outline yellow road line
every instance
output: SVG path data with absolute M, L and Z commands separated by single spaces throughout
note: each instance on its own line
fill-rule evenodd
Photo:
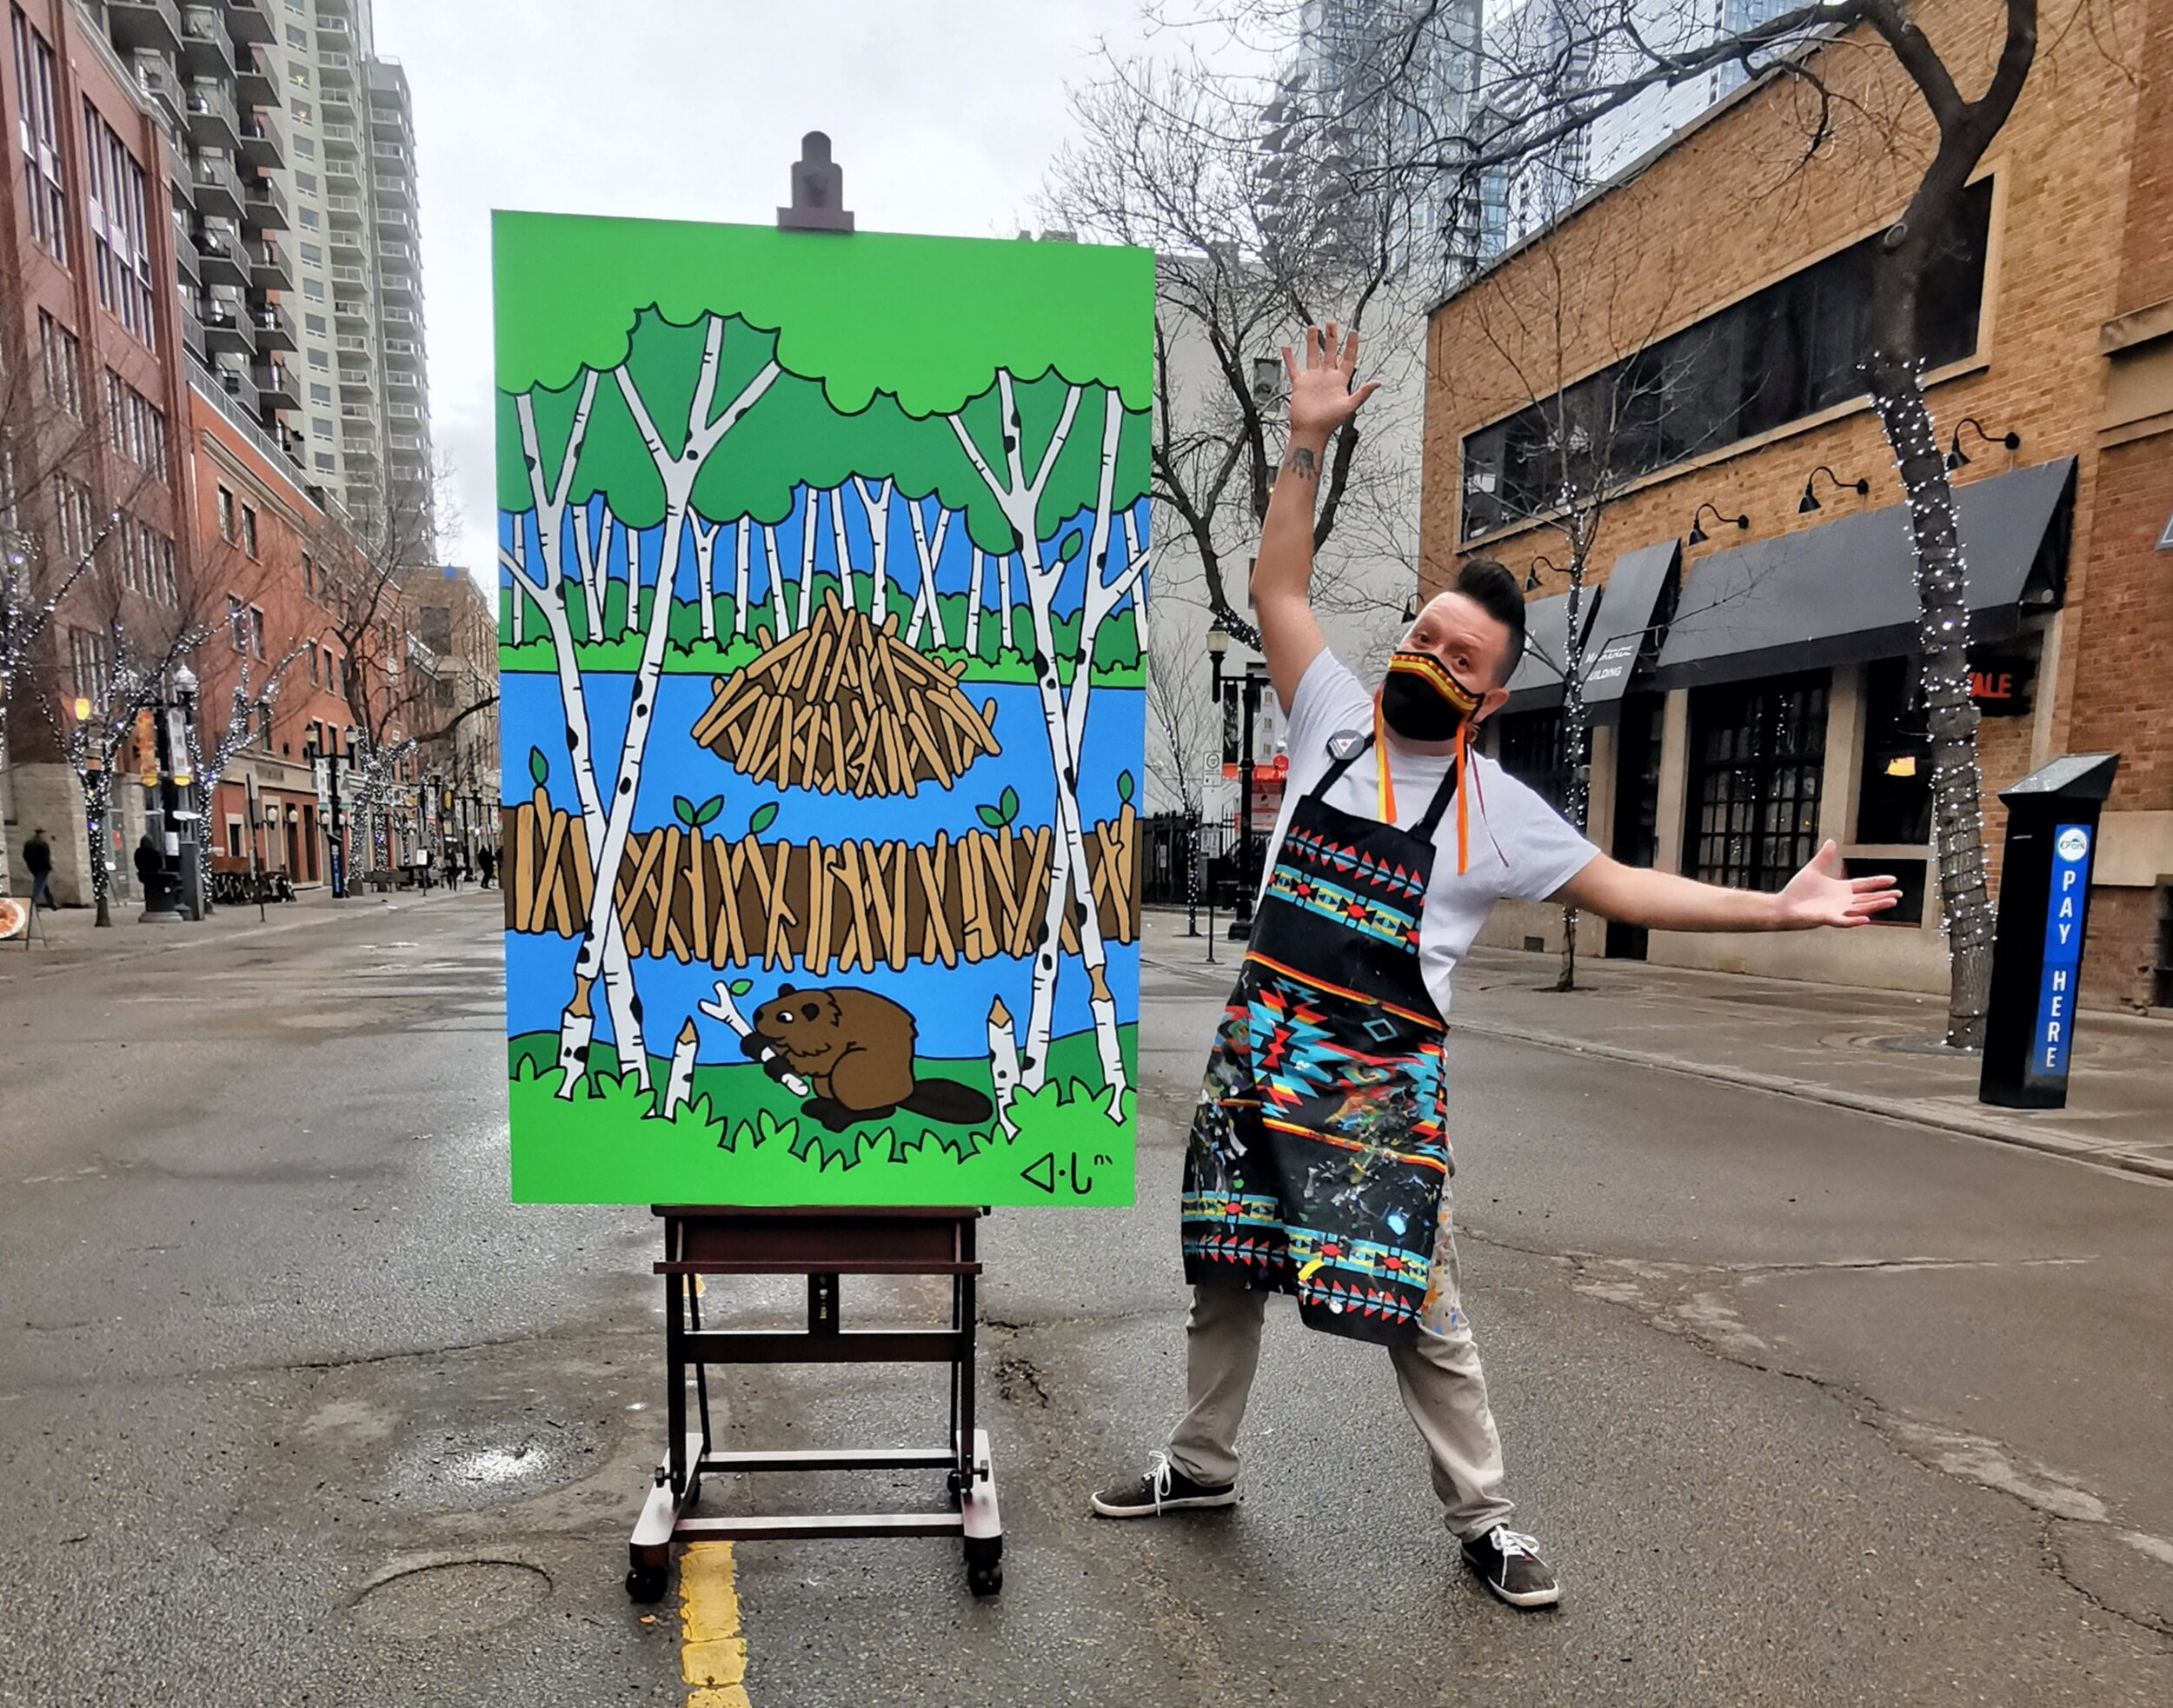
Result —
M 682 1677 L 693 1689 L 687 1708 L 751 1708 L 743 1684 L 746 1668 L 746 1645 L 741 1630 L 732 1547 L 728 1542 L 695 1542 L 683 1547 L 679 1565 L 682 1627 Z

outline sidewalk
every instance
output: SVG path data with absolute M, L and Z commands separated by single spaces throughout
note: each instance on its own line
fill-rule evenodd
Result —
M 2030 1113 L 1987 1107 L 1976 1101 L 1978 1060 L 1927 1048 L 1944 1031 L 1944 1001 L 1934 997 L 1603 960 L 1579 962 L 1578 991 L 1559 994 L 1550 988 L 1559 966 L 1554 956 L 1477 948 L 1458 969 L 1453 1025 L 1457 1029 L 1625 1061 L 2063 1155 L 2173 1180 L 2173 1022 L 2085 1010 L 2077 1019 L 2068 1108 Z M 1185 936 L 1182 912 L 1148 913 L 1142 948 L 1148 960 L 1195 968 L 1202 946 Z M 1219 966 L 1233 976 L 1237 944 L 1216 944 Z
M 261 922 L 256 903 L 221 905 L 204 920 L 152 925 L 139 922 L 142 903 L 116 904 L 110 927 L 102 930 L 95 926 L 95 910 L 87 907 L 39 911 L 37 924 L 43 940 L 26 943 L 22 934 L 0 942 L 0 986 L 91 963 L 106 963 L 219 945 L 229 948 L 290 931 L 355 917 L 377 917 L 414 907 L 462 901 L 477 893 L 471 883 L 453 894 L 442 888 L 360 894 L 336 901 L 323 886 L 297 891 L 294 901 L 264 903 Z M 487 893 L 495 904 L 502 893 L 495 887 Z

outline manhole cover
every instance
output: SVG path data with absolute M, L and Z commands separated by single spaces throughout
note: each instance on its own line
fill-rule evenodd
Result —
M 520 1562 L 483 1559 L 447 1562 L 403 1571 L 366 1589 L 356 1606 L 357 1622 L 365 1632 L 384 1637 L 426 1639 L 490 1629 L 513 1622 L 541 1605 L 550 1594 L 551 1580 L 543 1571 Z
M 1953 1047 L 1947 1044 L 1944 1037 L 1890 1037 L 1873 1040 L 1876 1047 L 1897 1053 L 1959 1059 L 1973 1059 L 1981 1055 L 1980 1052 Z

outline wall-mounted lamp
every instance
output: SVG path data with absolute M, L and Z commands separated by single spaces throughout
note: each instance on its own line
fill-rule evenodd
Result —
M 1798 506 L 1798 515 L 1819 511 L 1823 507 L 1814 492 L 1815 482 L 1819 475 L 1824 474 L 1837 490 L 1852 488 L 1859 495 L 1868 495 L 1870 486 L 1869 478 L 1859 478 L 1852 482 L 1842 480 L 1827 465 L 1819 465 L 1807 479 Z
M 1997 435 L 1988 432 L 1977 418 L 1965 418 L 1955 429 L 1945 460 L 1946 469 L 1952 470 L 1966 465 L 1971 460 L 1961 449 L 1962 430 L 1965 428 L 1972 429 L 1981 440 L 1989 444 L 1997 442 L 2010 451 L 2018 449 L 2022 441 L 2019 434 L 2010 430 Z
M 1559 568 L 1544 555 L 1538 555 L 1532 559 L 1523 585 L 1525 592 L 1529 593 L 1537 589 L 1540 582 L 1540 570 L 1543 566 L 1550 574 L 1560 574 Z
M 1731 523 L 1740 530 L 1747 530 L 1750 522 L 1747 514 L 1730 516 L 1719 511 L 1717 506 L 1709 502 L 1701 504 L 1694 514 L 1687 537 L 1688 544 L 1705 543 L 1710 537 L 1702 528 L 1701 519 L 1705 511 L 1711 510 L 1718 522 Z

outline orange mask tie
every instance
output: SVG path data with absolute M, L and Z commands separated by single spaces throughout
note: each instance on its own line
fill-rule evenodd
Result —
M 1393 827 L 1396 821 L 1396 807 L 1393 785 L 1387 757 L 1387 749 L 1380 697 L 1377 692 L 1374 713 L 1374 745 L 1377 769 L 1377 814 L 1381 822 Z
M 1459 876 L 1465 874 L 1468 861 L 1467 767 L 1469 722 L 1468 718 L 1459 724 L 1456 749 L 1456 823 Z

